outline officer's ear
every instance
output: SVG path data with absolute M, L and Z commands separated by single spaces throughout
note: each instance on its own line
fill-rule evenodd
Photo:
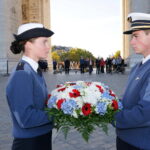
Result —
M 27 41 L 25 45 L 25 49 L 28 50 L 33 49 L 33 43 L 29 41 Z
M 25 45 L 27 49 L 32 49 L 33 48 L 33 44 L 36 39 L 37 38 L 34 38 L 30 39 L 27 41 Z

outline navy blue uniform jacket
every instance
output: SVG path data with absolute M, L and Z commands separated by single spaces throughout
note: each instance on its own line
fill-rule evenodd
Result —
M 45 102 L 48 98 L 48 94 L 46 84 L 44 78 L 34 71 L 30 65 L 25 61 L 21 60 L 18 65 L 14 72 L 12 73 L 10 77 L 7 85 L 6 92 L 7 99 L 11 113 L 13 124 L 13 136 L 16 138 L 29 138 L 39 136 L 47 133 L 51 131 L 52 129 L 52 122 L 48 119 L 48 115 L 47 114 L 44 110 L 45 106 Z
M 122 100 L 124 109 L 116 114 L 115 117 L 116 118 L 117 136 L 123 140 L 124 141 L 136 147 L 146 150 L 150 150 L 150 60 L 149 60 L 140 66 L 140 64 L 136 65 L 132 70 L 129 76 L 129 78 L 125 92 Z

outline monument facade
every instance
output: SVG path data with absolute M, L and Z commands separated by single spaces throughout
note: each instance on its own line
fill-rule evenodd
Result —
M 10 50 L 10 44 L 13 39 L 13 33 L 16 33 L 17 31 L 18 26 L 23 23 L 32 22 L 38 22 L 44 24 L 45 27 L 50 28 L 50 0 L 0 0 L 0 73 L 7 73 L 12 71 L 12 69 L 19 59 L 20 59 L 21 55 L 13 55 Z M 135 12 L 139 12 L 150 13 L 150 0 L 122 0 L 123 20 L 123 31 L 127 30 L 129 28 L 129 24 L 127 21 L 126 22 L 128 13 Z M 128 59 L 130 67 L 131 67 L 136 63 L 141 60 L 142 56 L 134 54 L 133 50 L 129 43 L 131 37 L 127 35 L 123 35 L 123 58 Z M 51 49 L 49 55 L 47 59 L 48 60 L 49 68 L 52 69 L 52 66 Z
M 13 55 L 10 50 L 10 44 L 13 39 L 14 39 L 13 34 L 14 33 L 18 32 L 17 31 L 18 26 L 23 23 L 34 22 L 38 22 L 44 24 L 44 25 L 46 28 L 50 28 L 50 0 L 0 0 L 0 34 L 0 61 L 0 73 L 7 73 L 12 71 L 12 69 L 19 59 L 20 59 L 21 55 Z M 47 58 L 50 69 L 51 67 L 52 69 L 51 49 L 48 57 L 49 58 Z

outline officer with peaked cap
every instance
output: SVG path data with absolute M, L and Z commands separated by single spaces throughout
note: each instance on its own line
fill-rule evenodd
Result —
M 116 124 L 117 144 L 116 142 L 117 148 L 117 150 L 150 150 L 150 14 L 140 13 L 132 13 L 128 15 L 128 20 L 131 24 L 131 28 L 127 31 L 124 32 L 124 34 L 131 34 L 132 36 L 130 43 L 134 50 L 136 54 L 140 54 L 144 56 L 144 57 L 141 63 L 136 64 L 132 69 L 130 74 L 122 100 L 123 106 L 123 110 L 115 114 Z
M 11 44 L 10 50 L 15 54 L 18 54 L 22 52 L 23 55 L 18 64 L 15 68 L 10 77 L 7 84 L 6 91 L 7 99 L 11 114 L 12 118 L 13 126 L 13 135 L 14 139 L 13 141 L 12 150 L 51 150 L 51 146 L 52 126 L 53 128 L 52 121 L 53 120 L 48 118 L 48 114 L 44 110 L 45 106 L 45 102 L 48 98 L 48 93 L 45 81 L 41 71 L 40 70 L 38 64 L 38 60 L 46 58 L 49 52 L 50 47 L 49 46 L 48 37 L 50 37 L 54 34 L 51 30 L 44 28 L 43 24 L 35 23 L 29 23 L 19 26 L 17 34 L 14 34 L 15 40 Z

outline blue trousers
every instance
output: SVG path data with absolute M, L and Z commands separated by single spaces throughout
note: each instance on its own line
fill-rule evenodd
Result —
M 52 146 L 51 142 L 52 132 L 36 137 L 32 138 L 22 138 L 24 139 L 16 138 L 14 139 L 12 147 L 12 150 L 52 150 Z
M 123 141 L 119 138 L 117 136 L 116 142 L 117 150 L 143 150 L 138 148 L 137 148 Z

